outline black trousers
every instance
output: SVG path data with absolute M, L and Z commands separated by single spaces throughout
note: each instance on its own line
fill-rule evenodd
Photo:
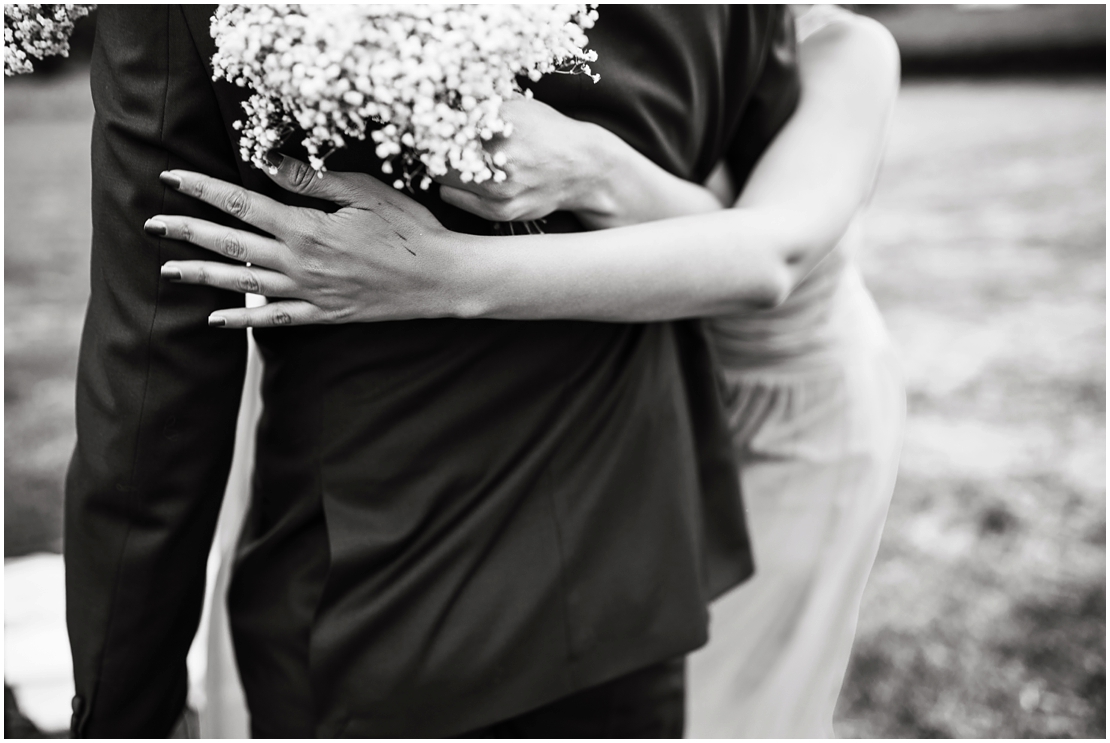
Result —
M 577 693 L 526 713 L 470 732 L 457 737 L 469 738 L 681 738 L 684 732 L 685 712 L 685 658 L 681 657 L 651 666 Z

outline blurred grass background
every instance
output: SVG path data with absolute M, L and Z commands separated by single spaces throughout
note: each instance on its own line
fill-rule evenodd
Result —
M 859 9 L 887 23 L 901 43 L 907 73 L 884 171 L 867 219 L 864 271 L 903 356 L 909 394 L 909 418 L 901 471 L 881 549 L 865 597 L 853 659 L 837 712 L 837 731 L 843 737 L 1105 737 L 1105 9 L 1102 5 L 954 9 L 950 6 L 876 6 Z M 81 39 L 74 59 L 31 76 L 5 80 L 5 557 L 61 549 L 61 484 L 74 440 L 73 401 L 77 347 L 88 288 L 90 99 Z

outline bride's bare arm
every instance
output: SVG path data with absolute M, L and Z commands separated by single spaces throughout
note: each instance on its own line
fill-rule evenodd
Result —
M 898 53 L 884 28 L 864 18 L 850 17 L 814 34 L 798 47 L 803 90 L 797 111 L 761 157 L 734 208 L 724 210 L 708 190 L 669 175 L 633 150 L 611 149 L 605 171 L 619 176 L 611 181 L 569 180 L 593 188 L 553 190 L 538 178 L 531 186 L 541 210 L 545 193 L 562 199 L 560 206 L 606 218 L 642 223 L 583 233 L 484 238 L 447 232 L 413 201 L 362 175 L 333 173 L 321 179 L 303 177 L 305 165 L 287 160 L 275 178 L 285 187 L 347 205 L 335 214 L 297 212 L 197 174 L 174 172 L 183 189 L 250 222 L 251 211 L 282 232 L 275 241 L 245 234 L 229 241 L 256 266 L 250 269 L 198 262 L 166 264 L 166 275 L 179 280 L 290 298 L 263 308 L 219 311 L 216 323 L 229 327 L 447 316 L 513 319 L 582 319 L 616 321 L 651 321 L 718 314 L 779 304 L 838 240 L 869 192 L 880 159 L 898 85 Z M 177 217 L 158 216 L 153 229 L 226 253 L 229 237 Z M 470 191 L 446 187 L 444 199 L 465 199 Z M 565 161 L 562 172 L 575 174 L 574 161 Z M 669 216 L 645 224 L 643 218 Z

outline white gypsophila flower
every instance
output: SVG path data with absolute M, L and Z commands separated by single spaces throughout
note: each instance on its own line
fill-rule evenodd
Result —
M 33 72 L 33 67 L 29 58 L 42 59 L 54 55 L 69 56 L 69 39 L 74 27 L 74 21 L 87 15 L 97 5 L 53 4 L 4 4 L 4 64 L 6 76 Z
M 534 81 L 551 72 L 591 73 L 588 63 L 596 60 L 585 34 L 598 16 L 587 5 L 361 5 L 355 6 L 220 5 L 210 28 L 218 50 L 213 60 L 214 76 L 253 89 L 244 105 L 246 120 L 237 123 L 242 158 L 261 168 L 269 168 L 265 155 L 299 127 L 311 166 L 322 173 L 325 158 L 352 138 L 362 141 L 369 133 L 386 174 L 400 170 L 395 186 L 430 186 L 431 178 L 455 169 L 464 182 L 503 181 L 506 173 L 481 144 L 496 135 L 510 136 L 512 128 L 500 117 L 501 102 L 522 91 L 518 75 Z

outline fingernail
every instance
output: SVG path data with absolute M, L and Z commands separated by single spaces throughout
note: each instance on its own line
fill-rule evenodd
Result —
M 181 281 L 181 271 L 171 266 L 162 266 L 162 279 L 169 279 L 172 281 Z
M 284 160 L 284 156 L 279 152 L 271 150 L 265 156 L 266 161 L 274 168 L 280 168 Z
M 167 233 L 167 225 L 159 220 L 153 219 L 148 219 L 144 224 L 144 229 L 147 233 L 158 236 L 165 236 Z
M 218 327 L 226 326 L 226 322 L 225 318 L 213 315 L 214 316 L 209 316 L 208 321 L 209 326 Z
M 181 185 L 180 177 L 170 172 L 166 171 L 160 174 L 159 178 L 160 182 L 167 186 L 171 187 L 175 189 L 179 189 Z

